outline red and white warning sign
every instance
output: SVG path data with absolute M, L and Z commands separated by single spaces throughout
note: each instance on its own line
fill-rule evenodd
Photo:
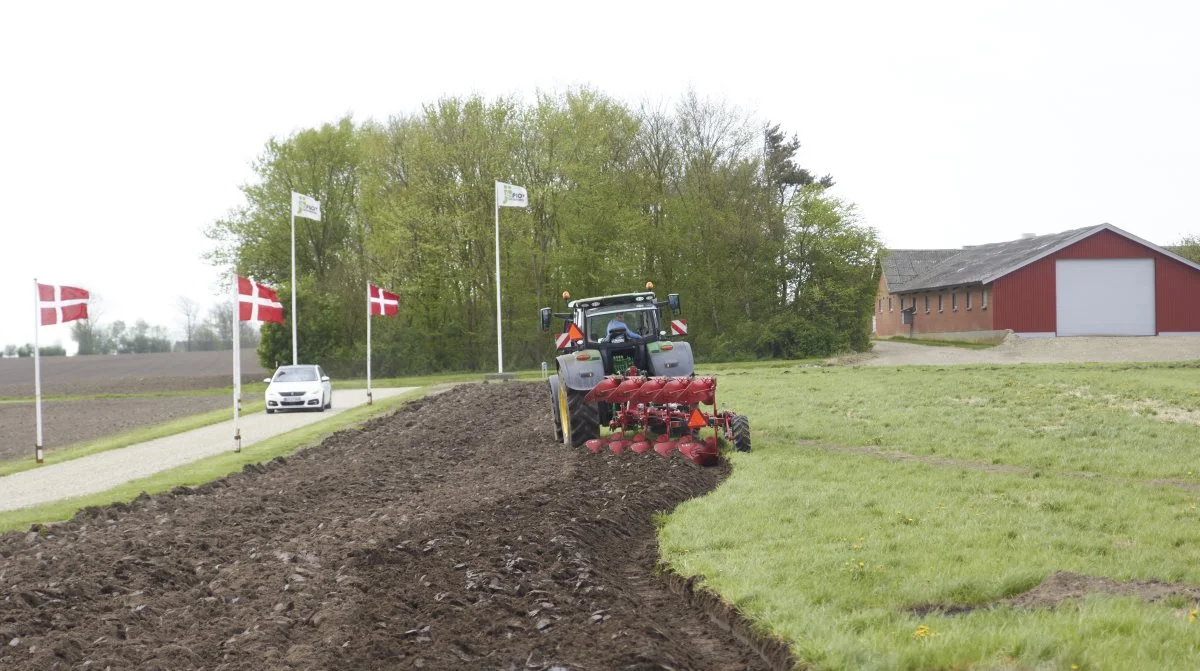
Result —
M 569 333 L 561 333 L 556 336 L 555 340 L 555 344 L 557 349 L 563 349 L 567 347 L 570 341 Z
M 671 331 L 671 335 L 687 335 L 687 325 L 686 320 L 680 319 L 670 321 Z

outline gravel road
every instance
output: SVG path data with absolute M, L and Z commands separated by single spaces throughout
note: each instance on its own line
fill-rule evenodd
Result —
M 916 365 L 997 364 L 1043 363 L 1187 361 L 1200 359 L 1200 336 L 1028 338 L 1011 335 L 1002 344 L 990 349 L 975 350 L 956 347 L 931 346 L 885 340 L 875 341 L 873 351 L 875 357 L 863 361 L 862 365 L 875 366 Z
M 124 483 L 233 449 L 234 428 L 232 420 L 124 448 L 37 468 L 0 478 L 0 511 L 12 510 L 68 498 L 102 492 Z M 360 390 L 339 390 L 334 393 L 334 409 L 323 412 L 254 413 L 241 418 L 240 425 L 243 447 L 321 420 L 366 402 L 366 389 Z M 374 397 L 380 400 L 410 391 L 416 387 L 373 389 Z

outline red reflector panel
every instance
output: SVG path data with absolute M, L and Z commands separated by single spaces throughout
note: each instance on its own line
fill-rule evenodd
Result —
M 557 335 L 555 339 L 555 344 L 557 349 L 565 349 L 569 345 L 570 341 L 569 334 L 567 333 L 562 333 Z
M 669 343 L 664 343 L 666 344 L 661 345 L 660 349 L 663 351 L 669 351 L 673 350 L 673 345 Z
M 694 408 L 689 416 L 688 427 L 694 429 L 703 427 L 707 425 L 707 421 L 698 408 Z
M 591 359 L 590 355 L 585 352 L 580 352 L 582 353 L 577 354 L 575 358 L 580 361 L 585 361 Z

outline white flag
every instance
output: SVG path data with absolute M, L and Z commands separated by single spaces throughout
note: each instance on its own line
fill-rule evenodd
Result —
M 526 188 L 496 181 L 496 202 L 498 206 L 521 207 L 527 207 L 528 203 Z
M 292 215 L 319 221 L 321 220 L 320 206 L 320 202 L 303 194 L 292 192 Z

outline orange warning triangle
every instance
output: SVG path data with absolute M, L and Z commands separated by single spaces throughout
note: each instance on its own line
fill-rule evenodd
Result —
M 584 339 L 584 335 L 576 325 L 573 323 L 570 325 L 567 333 L 570 341 L 574 342 Z
M 694 408 L 689 416 L 688 427 L 694 429 L 703 427 L 707 425 L 707 421 L 698 408 Z

